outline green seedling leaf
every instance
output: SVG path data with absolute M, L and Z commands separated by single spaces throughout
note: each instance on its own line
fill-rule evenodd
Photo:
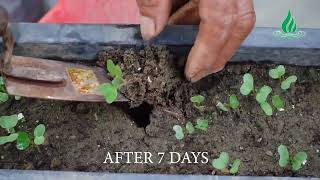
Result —
M 118 94 L 117 88 L 115 88 L 112 84 L 108 83 L 103 83 L 105 84 L 101 84 L 99 88 L 100 91 L 105 98 L 106 102 L 109 104 L 113 103 L 117 98 Z
M 43 136 L 38 136 L 34 138 L 34 144 L 38 145 L 42 145 L 44 143 L 45 139 L 45 137 Z
M 226 105 L 220 102 L 218 102 L 216 106 L 221 110 L 225 112 L 228 112 L 229 110 L 226 106 Z
M 201 95 L 197 95 L 192 97 L 191 96 L 190 100 L 192 103 L 197 104 L 201 104 L 205 99 L 205 97 Z
M 229 99 L 229 104 L 232 109 L 239 109 L 240 105 L 240 104 L 236 95 L 232 94 Z
M 266 102 L 267 99 L 269 95 L 272 91 L 272 88 L 268 86 L 263 86 L 259 91 L 256 96 L 256 100 L 260 103 L 259 104 Z
M 181 140 L 184 138 L 184 135 L 182 127 L 178 125 L 174 125 L 176 126 L 173 126 L 173 130 L 174 130 L 176 134 L 175 135 L 176 139 Z
M 297 80 L 297 76 L 292 75 L 292 76 L 289 77 L 281 83 L 281 89 L 286 90 L 288 90 L 291 86 L 291 84 L 295 83 Z
M 201 112 L 204 112 L 205 110 L 205 106 L 199 106 L 195 105 L 193 106 Z
M 9 129 L 14 128 L 17 124 L 17 123 L 19 120 L 17 115 L 12 115 L 10 116 L 4 116 L 0 117 L 0 126 L 5 129 Z
M 241 160 L 240 159 L 236 159 L 233 164 L 230 170 L 231 175 L 232 174 L 236 174 L 238 172 L 241 162 Z
M 4 102 L 8 101 L 9 97 L 10 96 L 6 93 L 0 92 L 0 103 L 4 103 Z
M 280 65 L 274 69 L 271 69 L 269 72 L 269 76 L 274 79 L 279 79 L 284 75 L 286 71 L 284 66 L 282 65 Z
M 284 168 L 287 167 L 287 166 L 289 162 L 290 157 L 289 156 L 289 152 L 286 146 L 282 145 L 281 144 L 278 148 L 278 152 L 280 157 L 279 162 L 280 167 Z
M 222 152 L 219 157 L 218 159 L 214 159 L 212 162 L 212 166 L 217 169 L 220 170 L 222 170 L 226 168 L 228 164 L 229 160 L 229 156 L 228 153 L 224 152 Z
M 268 102 L 264 102 L 260 104 L 260 106 L 267 116 L 272 116 L 273 114 L 273 110 L 271 106 Z
M 18 134 L 16 133 L 12 134 L 8 135 L 10 136 L 1 136 L 0 139 L 0 145 L 7 144 L 5 143 L 13 142 L 18 138 Z
M 20 101 L 22 97 L 20 96 L 15 96 L 15 100 L 19 101 L 19 99 Z
M 186 127 L 186 128 L 188 132 L 189 135 L 190 133 L 190 135 L 194 133 L 195 129 L 192 123 L 191 122 L 187 122 Z
M 125 82 L 123 78 L 121 77 L 115 77 L 112 81 L 113 88 L 114 86 L 116 89 L 120 89 L 121 87 Z
M 306 163 L 307 159 L 307 154 L 304 152 L 298 152 L 294 157 L 292 160 L 292 167 L 293 171 L 298 171 L 302 166 L 303 165 Z
M 273 106 L 277 108 L 278 111 L 284 111 L 285 102 L 282 100 L 280 96 L 276 95 L 274 96 L 272 96 L 272 102 Z
M 248 73 L 244 75 L 243 78 L 243 83 L 240 89 L 241 94 L 245 96 L 249 95 L 254 89 L 254 80 L 252 75 Z
M 17 146 L 16 144 L 17 149 L 22 150 L 24 150 L 28 148 L 30 144 L 31 141 L 27 133 L 25 132 L 19 132 L 19 134 L 17 140 Z
M 200 130 L 205 131 L 209 130 L 208 129 L 208 120 L 206 119 L 201 118 L 197 119 L 197 125 L 195 127 Z
M 5 85 L 3 77 L 0 77 L 0 86 L 3 85 Z
M 115 65 L 111 59 L 107 60 L 107 69 L 109 73 L 110 73 L 113 78 L 118 77 L 122 77 L 122 71 L 119 65 Z
M 45 130 L 46 130 L 45 125 L 41 124 L 39 124 L 34 130 L 34 136 L 37 137 L 44 136 Z

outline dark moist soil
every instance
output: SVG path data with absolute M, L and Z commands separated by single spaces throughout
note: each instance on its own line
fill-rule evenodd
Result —
M 123 104 L 90 103 L 49 101 L 24 98 L 20 101 L 11 101 L 1 105 L 0 110 L 1 115 L 9 115 L 22 112 L 27 120 L 19 125 L 19 129 L 25 129 L 31 133 L 37 123 L 44 123 L 47 127 L 47 141 L 45 145 L 22 151 L 17 151 L 14 144 L 7 144 L 0 147 L 0 168 L 19 169 L 96 171 L 174 174 L 223 174 L 211 168 L 211 161 L 219 156 L 220 152 L 228 152 L 233 160 L 237 158 L 241 159 L 242 163 L 238 175 L 246 175 L 265 176 L 269 175 L 282 176 L 320 176 L 320 107 L 320 69 L 308 68 L 287 67 L 288 75 L 297 75 L 298 81 L 287 93 L 280 90 L 279 81 L 271 80 L 266 73 L 275 65 L 228 65 L 223 71 L 206 78 L 198 83 L 190 84 L 184 79 L 183 70 L 184 58 L 175 58 L 163 47 L 149 47 L 140 51 L 130 50 L 108 49 L 99 55 L 99 63 L 102 67 L 106 59 L 111 58 L 122 66 L 127 84 L 120 90 L 131 100 L 129 106 L 136 109 L 131 110 Z M 249 72 L 255 77 L 257 86 L 270 85 L 274 90 L 273 94 L 281 95 L 286 101 L 285 111 L 276 113 L 271 117 L 266 117 L 252 96 L 246 97 L 240 96 L 239 91 L 243 74 Z M 292 153 L 304 150 L 308 155 L 308 160 L 305 166 L 296 173 L 281 169 L 278 165 L 277 147 L 281 144 L 287 145 Z M 152 152 L 154 164 L 124 164 L 103 164 L 108 153 L 120 151 L 132 152 Z M 170 164 L 167 153 L 162 163 L 158 164 L 157 152 L 209 152 L 209 164 Z M 185 126 L 188 121 L 195 123 L 198 117 L 205 117 L 209 119 L 209 128 L 207 133 L 198 131 L 181 141 L 176 140 L 172 126 L 177 125 Z M 217 101 L 227 102 L 230 94 L 237 94 L 241 103 L 240 110 L 229 112 L 220 112 L 216 107 Z M 206 111 L 202 114 L 197 111 L 190 102 L 188 98 L 199 93 L 206 97 L 205 103 Z

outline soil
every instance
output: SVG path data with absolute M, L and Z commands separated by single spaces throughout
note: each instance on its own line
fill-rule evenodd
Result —
M 305 176 L 320 177 L 320 107 L 320 69 L 287 66 L 287 72 L 286 76 L 295 74 L 298 78 L 297 83 L 286 92 L 281 90 L 279 81 L 269 79 L 267 71 L 276 65 L 246 64 L 248 65 L 230 64 L 222 71 L 193 84 L 186 81 L 183 75 L 184 58 L 176 58 L 164 47 L 147 47 L 143 50 L 125 50 L 109 48 L 100 54 L 98 64 L 102 67 L 106 59 L 110 58 L 119 63 L 124 72 L 124 77 L 127 83 L 120 91 L 130 100 L 129 105 L 121 104 L 91 103 L 56 101 L 23 98 L 21 101 L 12 100 L 0 106 L 0 115 L 9 115 L 22 112 L 27 120 L 17 128 L 32 132 L 37 123 L 44 123 L 47 127 L 46 144 L 42 146 L 29 148 L 26 152 L 17 150 L 14 143 L 4 145 L 0 147 L 0 168 L 17 169 L 95 171 L 176 174 L 224 174 L 212 168 L 211 161 L 219 156 L 220 152 L 228 152 L 232 160 L 239 158 L 242 162 L 238 175 L 263 176 Z M 272 117 L 265 116 L 253 96 L 245 97 L 241 96 L 239 92 L 243 74 L 249 72 L 255 77 L 256 88 L 267 84 L 273 87 L 273 94 L 279 95 L 285 99 L 286 103 L 285 111 L 279 112 L 275 111 Z M 286 144 L 292 153 L 304 150 L 308 155 L 308 160 L 305 166 L 297 172 L 293 172 L 289 169 L 283 169 L 279 167 L 277 149 L 280 144 Z M 109 152 L 151 152 L 154 156 L 153 163 L 143 164 L 125 163 L 113 164 L 104 162 Z M 196 131 L 193 135 L 189 135 L 179 142 L 175 137 L 172 128 L 175 124 L 183 126 L 189 121 L 195 124 L 198 117 L 204 117 L 209 119 L 209 128 L 207 132 Z M 189 153 L 194 152 L 208 152 L 209 162 L 193 164 L 184 163 L 170 164 L 169 152 Z M 241 104 L 240 110 L 225 112 L 219 111 L 216 107 L 217 101 L 226 102 L 231 94 L 236 94 Z M 190 97 L 198 94 L 205 96 L 205 112 L 201 113 L 190 102 Z M 157 152 L 166 152 L 164 159 L 159 165 Z M 1 134 L 6 133 L 1 130 Z

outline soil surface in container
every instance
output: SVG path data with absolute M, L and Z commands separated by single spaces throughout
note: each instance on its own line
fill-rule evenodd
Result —
M 285 92 L 280 89 L 280 82 L 269 77 L 267 72 L 275 65 L 243 65 L 233 64 L 229 65 L 222 71 L 193 84 L 186 81 L 183 74 L 184 58 L 175 58 L 163 47 L 148 47 L 142 51 L 109 49 L 99 55 L 99 65 L 104 66 L 105 59 L 111 59 L 120 64 L 127 84 L 120 90 L 131 100 L 128 105 L 118 104 L 70 102 L 41 100 L 24 98 L 20 101 L 12 100 L 0 106 L 0 115 L 9 115 L 23 112 L 26 120 L 20 123 L 17 129 L 28 130 L 31 135 L 37 123 L 44 123 L 47 127 L 46 144 L 38 147 L 32 147 L 25 151 L 18 151 L 13 143 L 0 146 L 0 168 L 19 169 L 96 171 L 175 174 L 224 174 L 211 167 L 211 161 L 219 156 L 220 152 L 228 152 L 232 161 L 238 158 L 242 161 L 238 175 L 277 176 L 311 176 L 320 177 L 320 94 L 320 70 L 313 68 L 286 67 L 287 71 L 286 76 L 294 75 L 298 77 L 298 82 Z M 285 111 L 277 112 L 274 108 L 274 114 L 271 118 L 265 115 L 255 100 L 254 96 L 245 97 L 240 95 L 239 89 L 242 82 L 242 76 L 248 72 L 254 76 L 256 88 L 267 84 L 273 88 L 272 95 L 279 95 L 284 98 L 286 103 Z M 308 155 L 308 160 L 305 166 L 296 173 L 279 167 L 277 148 L 280 144 L 287 145 L 291 153 L 305 151 Z M 152 163 L 145 164 L 121 163 L 117 164 L 103 163 L 109 151 L 115 157 L 113 152 L 152 152 Z M 204 117 L 209 119 L 209 128 L 207 132 L 197 130 L 191 135 L 186 135 L 184 139 L 180 141 L 175 138 L 175 134 L 172 128 L 176 125 L 184 126 L 189 121 L 195 124 L 198 117 Z M 169 152 L 189 153 L 193 162 L 191 152 L 208 152 L 209 162 L 204 164 L 192 164 L 184 163 L 170 164 Z M 227 112 L 222 112 L 216 108 L 217 101 L 226 102 L 231 94 L 236 94 L 241 104 L 241 109 Z M 190 103 L 190 97 L 198 94 L 205 96 L 205 110 L 202 114 Z M 164 160 L 159 164 L 159 152 L 165 152 Z M 0 133 L 4 135 L 5 131 L 1 130 Z

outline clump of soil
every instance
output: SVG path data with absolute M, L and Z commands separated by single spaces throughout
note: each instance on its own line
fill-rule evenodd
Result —
M 32 148 L 26 151 L 17 151 L 14 144 L 7 144 L 0 147 L 0 168 L 93 171 L 180 174 L 223 174 L 212 168 L 211 161 L 219 156 L 220 152 L 228 152 L 233 160 L 238 157 L 242 162 L 238 175 L 271 176 L 320 176 L 320 108 L 320 70 L 315 68 L 287 67 L 287 75 L 296 75 L 298 79 L 297 83 L 286 92 L 281 90 L 279 81 L 271 80 L 266 72 L 275 65 L 248 65 L 230 64 L 223 71 L 206 78 L 195 84 L 188 83 L 183 76 L 183 63 L 173 56 L 163 47 L 149 47 L 139 51 L 131 49 L 127 50 L 111 49 L 100 54 L 99 61 L 101 66 L 108 57 L 120 64 L 125 73 L 124 78 L 129 82 L 121 91 L 131 100 L 131 106 L 135 107 L 147 103 L 154 106 L 149 118 L 150 124 L 142 127 L 138 124 L 139 119 L 133 120 L 119 104 L 111 105 L 104 103 L 88 103 L 47 101 L 23 98 L 22 101 L 12 101 L 0 106 L 0 114 L 7 115 L 23 112 L 27 121 L 21 124 L 20 128 L 32 131 L 38 121 L 47 125 L 47 144 L 38 148 Z M 205 164 L 191 164 L 183 163 L 171 164 L 168 155 L 159 165 L 157 162 L 145 164 L 124 163 L 116 164 L 103 163 L 108 152 L 112 153 L 121 151 L 132 152 L 150 152 L 155 155 L 160 152 L 181 152 L 209 152 L 209 162 Z M 273 117 L 267 117 L 256 102 L 253 96 L 243 97 L 239 92 L 243 74 L 249 72 L 255 77 L 256 88 L 265 85 L 273 86 L 273 94 L 279 95 L 285 99 L 286 104 L 285 111 L 281 112 L 274 111 Z M 291 152 L 305 151 L 308 155 L 308 161 L 302 169 L 295 173 L 278 167 L 278 160 L 277 147 L 281 144 L 287 145 Z M 207 132 L 196 131 L 194 135 L 188 135 L 181 141 L 176 140 L 172 126 L 177 125 L 184 126 L 189 121 L 195 124 L 198 117 L 205 117 L 209 119 L 209 128 Z M 221 112 L 215 107 L 218 101 L 227 102 L 230 94 L 237 94 L 242 107 L 237 111 Z M 190 103 L 190 96 L 200 94 L 206 97 L 205 103 L 206 111 L 202 114 Z
M 183 75 L 183 67 L 178 67 L 182 64 L 174 58 L 165 47 L 159 46 L 149 46 L 144 49 L 137 51 L 133 49 L 124 50 L 120 49 L 110 48 L 99 54 L 98 65 L 105 67 L 106 60 L 110 59 L 119 64 L 124 73 L 124 78 L 127 82 L 125 86 L 120 90 L 127 98 L 131 100 L 131 106 L 134 107 L 138 106 L 145 102 L 151 105 L 158 106 L 167 106 L 184 103 L 184 99 L 183 96 L 189 96 L 194 89 L 190 83 L 186 81 Z

